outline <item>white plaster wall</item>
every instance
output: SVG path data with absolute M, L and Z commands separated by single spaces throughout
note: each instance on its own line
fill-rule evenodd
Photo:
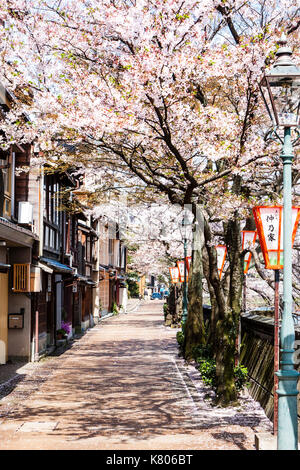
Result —
M 9 283 L 8 296 L 8 313 L 20 313 L 20 308 L 24 309 L 24 329 L 8 329 L 8 356 L 17 356 L 30 358 L 31 354 L 30 334 L 31 328 L 31 298 L 30 294 L 16 293 L 12 293 Z M 13 265 L 15 263 L 29 263 L 31 259 L 31 248 L 26 248 L 17 247 L 15 248 L 10 248 L 9 253 L 9 264 Z
M 128 295 L 127 288 L 125 287 L 120 287 L 119 290 L 120 293 L 119 296 L 120 305 L 122 305 L 124 313 L 125 312 L 127 312 L 127 305 Z
M 24 329 L 8 329 L 8 356 L 17 356 L 30 358 L 30 348 L 31 308 L 31 299 L 24 294 L 15 294 L 9 293 L 8 298 L 8 313 L 20 313 L 20 309 L 23 308 L 25 309 L 24 316 Z

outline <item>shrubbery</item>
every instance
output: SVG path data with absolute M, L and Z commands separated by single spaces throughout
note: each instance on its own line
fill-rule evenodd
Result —
M 212 351 L 210 345 L 207 345 L 205 346 L 200 345 L 195 347 L 192 350 L 192 354 L 193 358 L 196 362 L 201 359 L 208 359 L 212 357 Z
M 235 384 L 238 391 L 242 390 L 244 386 L 249 386 L 248 377 L 248 371 L 246 367 L 242 365 L 238 365 L 234 370 L 235 380 Z
M 215 389 L 217 384 L 216 379 L 216 363 L 212 356 L 211 348 L 208 344 L 207 346 L 198 346 L 193 349 L 193 357 L 197 364 L 197 367 L 201 375 L 202 380 L 205 384 L 210 386 Z M 240 364 L 234 368 L 235 383 L 237 391 L 241 391 L 243 387 L 248 385 L 247 379 L 248 377 L 248 373 L 247 368 Z
M 216 364 L 214 360 L 212 359 L 202 359 L 198 361 L 197 360 L 198 365 L 197 367 L 201 375 L 201 377 L 204 383 L 214 388 L 216 387 Z
M 204 346 L 200 345 L 193 348 L 192 354 L 194 359 L 198 366 L 196 366 L 200 373 L 202 379 L 205 384 L 215 389 L 217 384 L 216 379 L 216 363 L 212 356 L 212 351 L 210 345 Z M 237 391 L 241 391 L 245 386 L 248 386 L 248 372 L 246 367 L 240 364 L 234 368 L 235 383 Z M 176 337 L 181 352 L 184 344 L 184 334 L 182 331 L 178 331 Z
M 166 318 L 169 312 L 169 308 L 167 303 L 164 303 L 163 306 L 164 318 L 166 321 Z
M 184 333 L 182 331 L 178 331 L 176 337 L 179 347 L 180 352 L 182 352 L 184 343 Z
M 212 388 L 216 388 L 217 383 L 216 380 L 216 363 L 214 359 L 211 358 L 207 359 L 197 359 L 197 367 L 201 375 L 203 382 L 207 385 L 211 386 Z M 247 368 L 242 365 L 239 365 L 234 368 L 235 384 L 237 391 L 241 391 L 244 387 L 248 385 L 247 381 L 248 373 Z
M 117 315 L 119 314 L 119 310 L 117 305 L 114 301 L 112 308 L 112 311 L 113 315 Z

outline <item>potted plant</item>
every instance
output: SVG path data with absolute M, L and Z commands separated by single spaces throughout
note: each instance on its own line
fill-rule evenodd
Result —
M 71 324 L 64 321 L 61 322 L 61 327 L 65 332 L 65 336 L 68 336 L 70 334 L 71 330 Z
M 70 324 L 67 323 L 63 321 L 61 323 L 61 328 L 57 330 L 56 335 L 57 333 L 57 339 L 63 339 L 67 338 L 70 332 L 71 332 L 71 328 Z
M 58 340 L 63 339 L 66 335 L 66 334 L 65 330 L 61 328 L 62 329 L 58 329 L 56 332 L 56 335 Z

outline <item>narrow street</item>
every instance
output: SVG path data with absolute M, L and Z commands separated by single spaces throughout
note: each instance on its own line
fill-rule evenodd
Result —
M 178 356 L 176 340 L 176 329 L 166 328 L 163 324 L 162 301 L 145 302 L 137 311 L 109 318 L 90 330 L 68 350 L 59 357 L 50 357 L 31 368 L 26 376 L 16 384 L 15 388 L 0 401 L 0 435 L 1 449 L 68 449 L 79 450 L 188 449 L 228 449 L 236 450 L 245 449 L 254 450 L 254 433 L 268 428 L 269 424 L 260 408 L 249 398 L 245 398 L 246 407 L 225 410 L 214 408 L 202 398 L 206 395 L 200 385 L 198 390 L 182 361 Z

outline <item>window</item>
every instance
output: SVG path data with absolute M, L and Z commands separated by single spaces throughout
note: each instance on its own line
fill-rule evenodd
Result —
M 11 166 L 9 162 L 9 154 L 7 154 L 7 159 L 1 158 L 0 161 L 0 206 L 1 204 L 0 211 L 0 215 L 6 217 L 11 217 Z
M 108 248 L 109 256 L 109 265 L 114 265 L 114 252 L 113 254 L 114 241 L 113 239 L 109 239 L 109 244 Z
M 86 242 L 86 260 L 87 262 L 91 262 L 91 241 L 90 237 L 87 237 Z
M 14 264 L 13 277 L 13 290 L 16 292 L 30 292 L 30 264 L 26 263 L 28 264 Z
M 60 184 L 56 181 L 56 177 L 52 175 L 46 175 L 44 181 L 44 248 L 53 251 L 59 251 L 61 214 L 59 209 L 60 201 Z
M 46 175 L 44 182 L 44 218 L 48 221 L 58 226 L 59 226 L 61 217 L 61 213 L 59 209 L 60 201 L 60 184 L 55 181 L 55 177 L 51 175 L 51 176 Z
M 57 227 L 52 226 L 46 222 L 44 222 L 44 246 L 46 249 L 50 249 L 52 251 L 58 251 L 59 249 L 59 232 Z

